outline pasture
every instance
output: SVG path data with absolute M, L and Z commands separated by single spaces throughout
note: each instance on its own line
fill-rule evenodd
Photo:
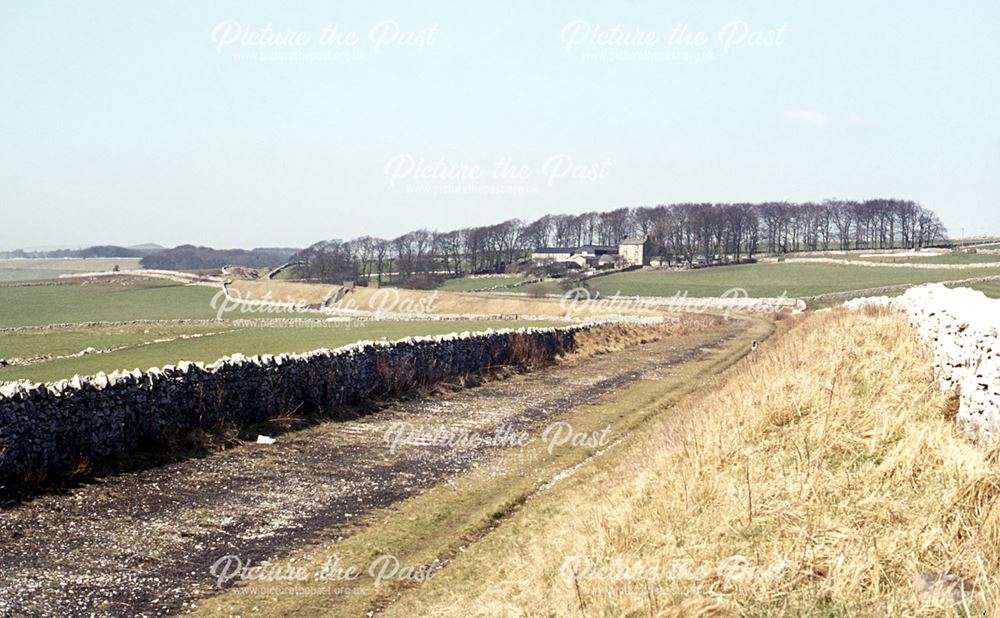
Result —
M 333 348 L 364 339 L 396 339 L 416 335 L 434 335 L 465 331 L 526 326 L 548 326 L 552 322 L 501 320 L 450 320 L 325 322 L 326 315 L 315 312 L 240 310 L 227 312 L 220 321 L 214 303 L 220 288 L 178 284 L 167 280 L 131 278 L 0 288 L 0 328 L 13 329 L 0 334 L 0 358 L 15 362 L 0 368 L 0 381 L 24 379 L 48 381 L 121 369 L 146 368 L 176 363 L 181 360 L 208 363 L 228 354 L 241 353 L 248 355 L 304 352 L 324 347 Z M 275 318 L 310 318 L 284 324 L 235 322 Z M 51 329 L 34 328 L 54 324 L 75 325 Z M 135 320 L 150 321 L 137 324 L 113 324 Z M 191 323 L 176 323 L 169 320 L 196 320 Z M 87 326 L 90 321 L 112 323 Z
M 437 289 L 444 291 L 457 292 L 464 292 L 489 288 L 496 286 L 518 284 L 526 279 L 520 275 L 503 275 L 505 276 L 487 277 L 463 277 L 448 279 L 443 282 Z
M 215 319 L 218 311 L 212 308 L 212 302 L 220 288 L 186 285 L 164 280 L 152 279 L 122 278 L 96 283 L 72 283 L 18 287 L 0 287 L 0 328 L 100 321 L 193 319 Z M 305 314 L 278 314 L 259 311 L 237 311 L 224 314 L 225 319 L 272 317 L 300 317 Z
M 1000 299 L 1000 281 L 993 281 L 991 282 L 987 282 L 967 285 L 962 287 L 968 287 L 982 292 L 987 296 L 991 298 L 996 298 Z
M 65 274 L 110 271 L 117 265 L 122 270 L 139 269 L 139 258 L 68 258 L 66 259 L 0 259 L 0 283 L 53 279 Z
M 38 355 L 63 356 L 26 365 L 0 367 L 0 381 L 27 379 L 41 382 L 118 370 L 145 369 L 176 363 L 181 360 L 210 363 L 224 356 L 239 353 L 247 355 L 264 354 L 299 353 L 322 348 L 336 348 L 361 340 L 394 340 L 416 335 L 438 335 L 456 332 L 534 326 L 552 326 L 549 322 L 525 322 L 504 320 L 438 321 L 377 321 L 338 323 L 306 323 L 300 326 L 236 326 L 224 321 L 213 324 L 183 325 L 134 325 L 0 334 L 0 356 L 29 358 Z M 88 347 L 110 351 L 77 356 L 64 356 L 77 353 Z
M 790 297 L 801 297 L 903 284 L 915 284 L 947 281 L 972 277 L 1000 275 L 1000 268 L 985 268 L 968 271 L 944 269 L 939 270 L 885 268 L 819 263 L 758 263 L 752 264 L 713 267 L 686 271 L 652 270 L 640 270 L 597 277 L 588 280 L 588 287 L 605 297 L 619 293 L 625 296 L 647 296 L 668 297 L 680 294 L 692 297 L 717 297 L 734 288 L 742 288 L 752 297 L 774 297 L 786 294 Z M 537 287 L 549 293 L 560 293 L 559 283 L 550 281 L 536 286 L 525 286 L 526 293 Z
M 893 263 L 934 264 L 950 265 L 981 264 L 1000 264 L 1000 256 L 987 254 L 948 253 L 941 255 L 913 256 L 897 257 L 890 254 L 865 258 L 870 261 Z

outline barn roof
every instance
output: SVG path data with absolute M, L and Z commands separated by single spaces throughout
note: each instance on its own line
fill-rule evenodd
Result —
M 572 254 L 577 250 L 573 248 L 561 247 L 541 247 L 535 249 L 533 253 L 554 253 L 552 254 L 568 253 Z

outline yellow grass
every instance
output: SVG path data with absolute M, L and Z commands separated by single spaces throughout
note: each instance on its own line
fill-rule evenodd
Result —
M 388 608 L 387 615 L 662 616 L 793 615 L 996 615 L 1000 561 L 1000 456 L 978 450 L 946 418 L 951 403 L 933 385 L 929 361 L 902 317 L 894 314 L 831 312 L 782 323 L 788 331 L 728 372 L 715 389 L 654 423 L 618 454 L 574 476 L 529 503 L 495 531 L 467 549 L 426 583 L 408 590 Z
M 491 539 L 508 516 L 552 491 L 542 487 L 571 469 L 582 475 L 588 468 L 620 451 L 616 446 L 597 454 L 597 448 L 558 448 L 550 452 L 541 440 L 505 452 L 492 464 L 484 465 L 399 504 L 367 514 L 348 535 L 340 529 L 310 545 L 293 548 L 289 555 L 272 563 L 278 568 L 295 564 L 314 573 L 333 557 L 362 570 L 378 555 L 393 554 L 405 565 L 425 565 L 452 559 L 482 538 Z M 765 339 L 773 330 L 772 324 L 761 319 L 728 322 L 705 316 L 694 316 L 664 327 L 614 325 L 585 333 L 573 353 L 560 361 L 585 370 L 592 356 L 627 347 L 641 340 L 660 339 L 663 352 L 706 346 L 704 356 L 681 363 L 660 379 L 644 380 L 558 414 L 554 419 L 571 422 L 574 429 L 586 433 L 601 432 L 612 423 L 615 435 L 626 438 L 650 422 L 663 409 L 702 387 L 710 376 L 716 376 L 748 350 L 751 339 Z M 249 582 L 197 603 L 197 615 L 326 616 L 363 616 L 389 604 L 413 584 L 408 580 L 390 581 L 377 588 L 367 576 L 345 583 L 352 590 L 344 592 L 341 583 L 313 579 L 294 583 L 295 591 L 269 592 L 269 582 Z M 516 390 L 521 376 L 508 376 L 510 389 Z M 715 347 L 720 332 L 732 337 Z M 613 362 L 597 358 L 592 362 Z
M 358 287 L 343 297 L 334 307 L 349 307 L 367 311 L 381 307 L 386 311 L 408 313 L 410 308 L 426 308 L 430 314 L 494 315 L 498 314 L 526 316 L 567 317 L 568 313 L 558 298 L 533 298 L 483 293 L 463 293 L 387 288 L 382 289 Z M 336 285 L 285 282 L 277 281 L 254 281 L 236 280 L 229 287 L 242 299 L 269 299 L 277 301 L 316 304 L 322 303 L 341 287 Z M 606 308 L 598 309 L 596 303 L 592 303 L 597 311 L 588 310 L 583 303 L 568 317 L 586 318 L 601 314 Z M 627 314 L 640 316 L 665 315 L 662 311 L 638 307 L 628 309 Z

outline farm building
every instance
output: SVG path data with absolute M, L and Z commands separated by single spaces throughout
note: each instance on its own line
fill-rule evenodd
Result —
M 575 248 L 571 247 L 542 247 L 535 249 L 531 256 L 532 260 L 537 264 L 556 263 L 574 263 L 582 268 L 591 267 L 610 267 L 623 265 L 639 265 L 648 264 L 651 244 L 647 239 L 623 239 L 620 246 L 587 244 Z
M 577 251 L 575 248 L 555 247 L 539 247 L 532 253 L 531 258 L 534 262 L 539 263 L 557 262 L 569 260 Z
M 637 266 L 648 265 L 651 256 L 652 244 L 647 236 L 639 238 L 626 238 L 622 240 L 619 246 L 619 252 L 626 266 Z

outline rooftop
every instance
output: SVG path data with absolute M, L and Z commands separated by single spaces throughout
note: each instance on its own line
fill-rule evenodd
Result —
M 572 254 L 577 250 L 573 248 L 561 247 L 541 247 L 535 249 L 533 253 L 567 253 Z

